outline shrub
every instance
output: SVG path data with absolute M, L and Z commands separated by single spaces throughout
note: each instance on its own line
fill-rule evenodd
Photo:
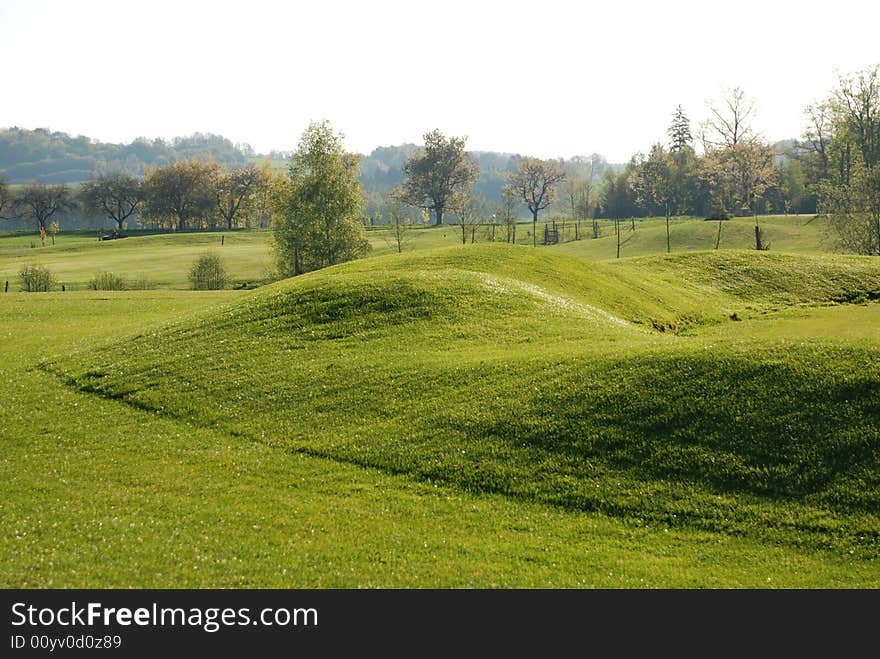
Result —
M 194 289 L 201 290 L 217 290 L 225 287 L 228 280 L 228 276 L 222 261 L 219 256 L 213 253 L 208 252 L 201 255 L 194 263 L 190 271 L 190 280 Z
M 110 272 L 100 272 L 89 282 L 89 286 L 92 290 L 113 291 L 120 291 L 126 288 L 124 279 L 121 277 Z
M 46 292 L 50 291 L 57 281 L 54 275 L 46 266 L 32 265 L 27 265 L 20 270 L 19 274 L 24 290 L 28 292 Z

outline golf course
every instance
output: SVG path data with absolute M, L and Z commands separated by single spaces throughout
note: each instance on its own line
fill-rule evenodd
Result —
M 602 224 L 600 235 L 542 246 L 543 225 L 518 224 L 516 245 L 480 226 L 463 245 L 458 226 L 413 227 L 401 252 L 384 227 L 368 227 L 369 256 L 289 278 L 278 278 L 269 230 L 133 233 L 125 239 L 100 241 L 94 232 L 62 232 L 44 244 L 33 231 L 0 233 L 0 346 L 0 436 L 3 440 L 0 581 L 5 588 L 447 588 L 879 588 L 880 574 L 880 259 L 837 253 L 821 216 L 761 216 L 767 250 L 754 250 L 754 218 L 726 219 L 717 250 L 718 221 L 672 218 L 668 254 L 665 217 Z M 231 280 L 224 290 L 190 290 L 189 268 L 206 250 L 221 257 Z M 18 273 L 27 265 L 47 266 L 58 281 L 51 292 L 25 293 Z M 125 283 L 121 290 L 96 290 L 91 284 L 100 273 L 114 273 Z

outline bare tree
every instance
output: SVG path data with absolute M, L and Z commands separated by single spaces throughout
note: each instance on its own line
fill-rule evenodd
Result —
M 819 102 L 806 108 L 804 112 L 808 125 L 802 136 L 817 160 L 819 170 L 817 176 L 820 180 L 828 178 L 830 172 L 829 159 L 830 161 L 829 150 L 833 137 L 833 119 L 830 104 L 826 102 Z
M 506 186 L 502 191 L 501 199 L 496 206 L 495 214 L 502 222 L 505 227 L 506 233 L 506 242 L 511 243 L 516 243 L 516 224 L 519 217 L 518 209 L 521 202 L 516 194 Z
M 8 211 L 12 210 L 14 198 L 11 191 L 8 178 L 0 174 L 0 219 L 10 219 L 3 214 Z
M 35 221 L 42 235 L 48 230 L 48 223 L 50 219 L 58 214 L 74 210 L 77 204 L 69 188 L 65 185 L 46 185 L 40 182 L 33 182 L 26 185 L 16 197 L 17 212 L 22 213 L 24 217 Z
M 389 231 L 387 241 L 397 249 L 398 253 L 402 253 L 404 247 L 409 241 L 411 237 L 410 232 L 412 225 L 411 221 L 404 209 L 400 197 L 403 192 L 396 190 L 389 194 L 387 215 Z
M 218 166 L 213 173 L 213 189 L 217 204 L 217 209 L 230 231 L 237 224 L 236 219 L 239 212 L 265 182 L 262 170 L 254 165 L 248 165 L 244 167 L 231 170 L 224 166 Z
M 450 201 L 449 207 L 452 212 L 457 216 L 462 236 L 462 244 L 466 244 L 469 233 L 473 244 L 474 243 L 477 226 L 484 223 L 486 212 L 485 204 L 481 198 L 469 193 L 462 193 L 454 196 Z
M 851 76 L 841 76 L 834 96 L 841 125 L 848 132 L 848 136 L 859 149 L 863 165 L 869 168 L 880 166 L 880 64 Z
M 638 165 L 633 181 L 633 186 L 639 205 L 649 211 L 660 211 L 664 213 L 666 224 L 667 253 L 671 252 L 670 221 L 676 189 L 675 182 L 675 173 L 676 161 L 659 143 L 653 146 L 648 157 Z
M 81 186 L 78 196 L 86 212 L 103 216 L 116 222 L 119 233 L 123 230 L 125 221 L 136 212 L 143 198 L 141 184 L 139 180 L 131 174 L 123 172 L 101 173 Z
M 555 200 L 556 186 L 565 179 L 565 173 L 557 162 L 549 160 L 543 160 L 529 157 L 525 157 L 519 160 L 517 170 L 509 174 L 507 186 L 519 197 L 533 215 L 533 245 L 537 245 L 537 224 L 539 212 L 549 206 Z
M 706 151 L 733 147 L 742 142 L 756 138 L 751 126 L 756 110 L 754 102 L 746 96 L 744 91 L 737 87 L 725 94 L 720 105 L 710 104 L 709 109 L 710 117 L 702 126 L 702 139 Z

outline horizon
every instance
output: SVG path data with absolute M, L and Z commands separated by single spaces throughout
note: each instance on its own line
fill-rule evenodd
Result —
M 442 14 L 390 0 L 367 6 L 338 1 L 321 7 L 279 7 L 257 0 L 243 16 L 232 3 L 155 4 L 149 10 L 103 1 L 71 3 L 6 1 L 0 8 L 0 57 L 15 64 L 7 74 L 12 93 L 0 109 L 0 126 L 41 128 L 123 145 L 141 137 L 171 139 L 200 131 L 251 145 L 256 152 L 293 151 L 308 122 L 326 119 L 344 136 L 346 149 L 367 154 L 377 147 L 424 143 L 421 136 L 436 127 L 448 135 L 467 137 L 467 150 L 563 158 L 596 153 L 617 164 L 667 139 L 666 130 L 677 105 L 683 105 L 695 134 L 709 103 L 721 100 L 725 89 L 741 87 L 756 104 L 755 128 L 769 143 L 800 137 L 803 107 L 830 94 L 838 78 L 877 64 L 873 20 L 852 23 L 848 10 L 859 4 L 843 0 L 832 15 L 822 14 L 821 49 L 802 36 L 817 34 L 815 21 L 802 3 L 761 4 L 748 0 L 732 18 L 691 1 L 657 5 L 632 1 L 598 9 L 555 0 L 542 6 L 547 29 L 533 39 L 523 26 L 533 14 L 525 2 L 450 3 Z M 35 72 L 49 71 L 61 61 L 71 74 L 52 81 L 57 97 L 46 103 L 45 80 Z M 723 22 L 721 47 L 706 49 L 700 35 Z M 136 85 L 107 85 L 106 81 L 134 78 Z M 125 34 L 125 50 L 107 50 Z M 689 38 L 665 39 L 667 34 L 688 34 Z M 742 36 L 756 33 L 757 46 Z M 319 28 L 301 32 L 301 24 Z M 47 9 L 54 21 L 45 24 Z

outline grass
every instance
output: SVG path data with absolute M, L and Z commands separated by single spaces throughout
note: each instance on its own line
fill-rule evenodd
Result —
M 241 304 L 254 293 L 162 291 L 11 294 L 0 303 L 0 379 L 4 404 L 0 406 L 2 496 L 0 500 L 0 583 L 5 587 L 710 587 L 878 587 L 876 563 L 844 553 L 766 544 L 752 538 L 657 525 L 629 524 L 602 514 L 580 512 L 489 494 L 479 494 L 242 439 L 218 428 L 208 428 L 72 389 L 34 365 L 43 360 L 53 364 L 71 352 L 96 356 L 110 344 L 128 344 L 133 334 L 152 332 L 165 323 L 191 322 L 192 313 L 211 318 L 217 305 Z
M 234 281 L 262 281 L 271 275 L 269 232 L 162 234 L 99 242 L 92 233 L 61 233 L 53 248 L 24 233 L 0 235 L 0 274 L 15 292 L 22 264 L 47 264 L 68 292 L 0 295 L 0 437 L 3 441 L 0 558 L 0 583 L 7 587 L 879 587 L 879 505 L 880 266 L 872 258 L 832 255 L 818 219 L 761 218 L 772 250 L 750 251 L 750 218 L 725 223 L 722 250 L 711 250 L 716 224 L 682 218 L 673 225 L 673 255 L 666 255 L 663 220 L 642 220 L 613 260 L 616 238 L 609 235 L 538 249 L 485 244 L 461 247 L 458 226 L 415 229 L 405 254 L 396 254 L 383 229 L 368 230 L 375 257 L 249 291 L 187 292 L 189 267 L 209 247 L 222 255 Z M 104 271 L 155 290 L 88 291 L 88 282 Z M 531 241 L 526 224 L 518 226 L 518 243 Z
M 759 220 L 765 243 L 769 243 L 771 252 L 816 254 L 834 252 L 837 246 L 825 220 L 811 215 L 792 215 L 788 216 L 760 216 Z M 664 218 L 650 218 L 635 220 L 635 231 L 629 219 L 621 222 L 621 257 L 656 255 L 666 253 L 666 228 Z M 719 222 L 706 221 L 701 218 L 672 218 L 669 242 L 673 253 L 714 249 Z M 553 246 L 552 249 L 592 260 L 616 258 L 617 239 L 612 222 L 601 221 L 601 236 L 592 240 L 590 222 L 581 222 L 581 228 L 585 237 L 581 240 L 566 242 Z M 734 249 L 753 249 L 755 244 L 753 217 L 732 218 L 722 223 L 721 250 Z
M 18 273 L 23 265 L 37 263 L 48 267 L 68 291 L 86 289 L 98 273 L 111 273 L 127 281 L 147 282 L 151 288 L 184 289 L 190 288 L 189 271 L 196 259 L 209 248 L 222 256 L 234 282 L 260 282 L 272 277 L 273 264 L 268 242 L 270 233 L 266 231 L 248 231 L 136 235 L 125 239 L 98 241 L 94 232 L 60 232 L 53 247 L 49 241 L 42 247 L 38 236 L 18 233 L 0 237 L 0 281 L 10 280 L 10 291 L 19 288 Z
M 49 238 L 42 247 L 37 233 L 27 231 L 0 233 L 0 285 L 8 279 L 12 290 L 19 290 L 18 273 L 24 265 L 39 264 L 48 266 L 66 290 L 84 290 L 99 272 L 109 272 L 129 282 L 140 282 L 139 288 L 186 289 L 190 286 L 188 275 L 192 263 L 206 250 L 214 250 L 223 257 L 233 284 L 266 282 L 276 277 L 269 230 L 255 230 L 182 233 L 133 233 L 128 239 L 98 242 L 96 233 L 89 231 L 61 231 L 53 247 Z M 772 252 L 827 253 L 835 249 L 822 220 L 805 216 L 773 216 L 760 218 Z M 662 255 L 665 251 L 665 224 L 663 218 L 637 219 L 637 231 L 630 231 L 629 224 L 623 223 L 621 255 L 626 256 Z M 713 248 L 717 223 L 689 218 L 678 218 L 673 222 L 673 252 L 704 250 Z M 616 241 L 610 221 L 602 221 L 602 238 L 565 242 L 548 248 L 593 261 L 615 258 Z M 460 244 L 461 230 L 453 224 L 439 227 L 416 227 L 407 234 L 406 254 Z M 753 226 L 750 217 L 725 221 L 722 248 L 727 249 L 750 249 L 753 245 Z M 367 233 L 374 257 L 394 253 L 396 249 L 385 227 L 369 227 Z M 517 244 L 531 244 L 531 222 L 517 226 Z M 477 242 L 489 241 L 489 229 L 483 226 L 477 233 Z M 496 227 L 496 240 L 503 241 L 504 227 Z M 569 222 L 563 239 L 574 238 Z M 543 237 L 543 222 L 538 225 L 539 237 Z M 585 235 L 589 227 L 582 222 Z
M 740 543 L 744 556 L 779 557 L 779 568 L 810 558 L 816 571 L 795 580 L 800 585 L 877 585 L 880 548 L 880 456 L 878 306 L 867 302 L 880 292 L 880 268 L 874 259 L 745 252 L 699 253 L 594 264 L 547 250 L 481 245 L 364 260 L 276 284 L 159 329 L 143 330 L 107 350 L 56 357 L 43 355 L 41 379 L 62 378 L 84 399 L 188 430 L 182 446 L 206 435 L 285 464 L 268 469 L 282 485 L 295 479 L 294 461 L 352 471 L 345 478 L 382 478 L 390 491 L 444 492 L 464 505 L 500 506 L 502 518 L 541 511 L 553 518 L 550 562 L 580 573 L 562 547 L 576 527 L 600 524 L 600 535 L 633 534 L 640 553 L 653 556 L 669 532 L 682 538 L 673 555 L 695 559 L 709 543 Z M 680 574 L 668 563 L 642 562 L 651 575 L 617 584 L 756 586 L 747 561 L 737 560 L 721 570 L 715 556 Z M 336 581 L 332 583 L 457 584 L 451 573 L 486 558 L 486 540 L 477 533 L 456 564 L 440 561 L 433 581 Z M 506 584 L 573 585 L 567 578 L 528 577 L 515 559 L 493 565 Z M 591 538 L 590 559 L 614 562 L 620 545 Z M 828 336 L 827 327 L 850 326 L 846 336 Z M 267 520 L 282 517 L 278 503 L 266 509 Z M 608 581 L 589 578 L 577 585 L 608 585 Z M 500 583 L 475 579 L 469 585 Z

